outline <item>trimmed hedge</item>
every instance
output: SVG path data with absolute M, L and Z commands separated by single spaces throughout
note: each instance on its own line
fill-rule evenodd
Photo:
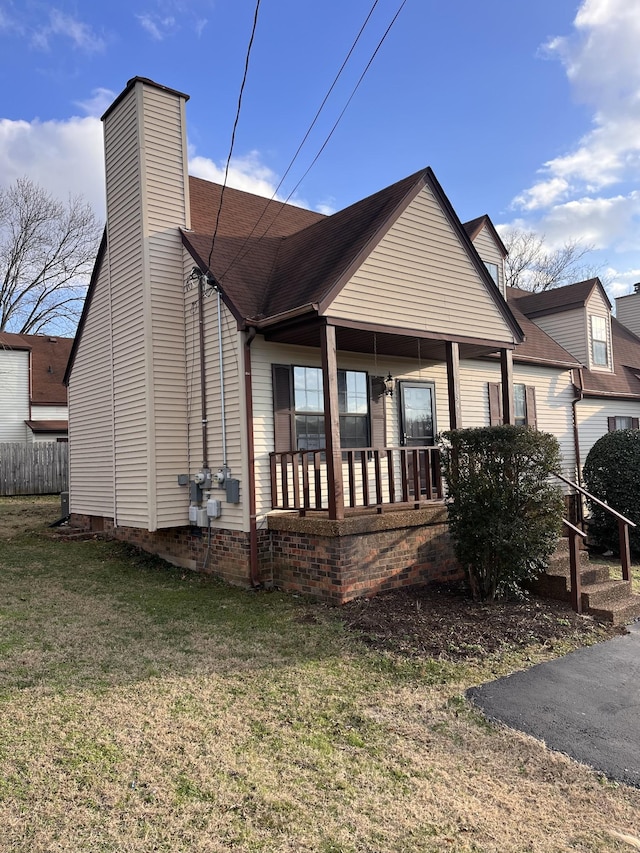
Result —
M 458 559 L 465 572 L 474 600 L 492 599 L 512 594 L 522 594 L 525 582 L 534 578 L 544 569 L 560 535 L 564 503 L 560 489 L 548 481 L 549 472 L 560 470 L 560 455 L 558 443 L 554 436 L 525 427 L 498 426 L 485 428 L 455 430 L 444 433 L 441 438 L 443 473 L 448 489 L 450 527 Z
M 640 526 L 640 431 L 631 429 L 606 433 L 594 444 L 586 458 L 583 470 L 583 478 L 587 490 Z M 590 504 L 591 516 L 589 523 L 589 535 L 601 546 L 618 554 L 619 548 L 618 520 L 596 504 Z M 631 551 L 640 555 L 640 532 L 638 527 L 629 529 Z

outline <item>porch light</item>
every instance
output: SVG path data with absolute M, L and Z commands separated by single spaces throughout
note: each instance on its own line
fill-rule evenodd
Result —
M 390 372 L 384 381 L 385 389 L 385 395 L 391 397 L 393 396 L 395 385 L 395 380 L 392 376 Z

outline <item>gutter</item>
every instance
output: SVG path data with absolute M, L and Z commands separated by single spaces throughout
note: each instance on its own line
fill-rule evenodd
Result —
M 318 303 L 308 303 L 304 305 L 284 312 L 282 312 L 271 316 L 262 320 L 253 319 L 252 324 L 249 328 L 259 329 L 266 328 L 284 321 L 291 318 L 295 318 L 304 314 L 318 312 Z

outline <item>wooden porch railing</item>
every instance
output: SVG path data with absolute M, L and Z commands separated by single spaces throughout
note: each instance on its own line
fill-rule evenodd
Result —
M 576 483 L 556 472 L 551 472 L 555 477 L 586 497 L 590 502 L 598 504 L 607 512 L 618 520 L 619 542 L 619 551 L 623 580 L 631 581 L 631 563 L 629 537 L 629 527 L 636 527 L 636 524 Z M 573 609 L 577 612 L 581 612 L 580 578 L 577 558 L 578 544 L 578 536 L 585 537 L 585 533 L 563 519 L 564 524 L 568 531 L 569 537 L 570 562 L 571 568 L 571 600 Z
M 441 499 L 443 495 L 439 450 L 431 446 L 426 447 L 342 448 L 343 479 L 345 496 L 345 506 L 351 508 L 374 508 L 380 513 L 385 506 L 404 504 L 418 508 L 429 501 Z M 324 450 L 299 450 L 270 454 L 272 509 L 296 510 L 301 512 L 328 510 L 328 484 Z

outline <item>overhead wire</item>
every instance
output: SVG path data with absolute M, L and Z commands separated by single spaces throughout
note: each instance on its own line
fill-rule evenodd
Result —
M 243 95 L 248 73 L 250 57 L 256 31 L 259 11 L 261 0 L 257 0 L 255 8 L 251 33 L 246 53 L 245 63 L 243 76 L 240 88 L 235 117 L 232 130 L 229 153 L 227 158 L 222 188 L 221 192 L 207 265 L 209 270 L 214 248 L 222 209 L 224 194 L 226 188 L 231 159 L 235 142 L 236 131 L 240 115 Z
M 267 234 L 284 208 L 311 170 L 321 155 L 333 135 L 374 60 L 405 5 L 408 0 L 403 0 L 378 43 L 334 124 L 308 167 L 286 198 L 265 230 L 246 252 L 242 254 L 257 226 L 253 229 L 234 258 L 219 277 L 220 282 L 227 275 L 236 263 L 242 261 L 250 251 L 256 247 Z M 365 21 L 339 73 L 341 73 L 373 11 L 379 0 L 376 0 Z M 275 193 L 267 203 L 258 221 L 263 217 L 270 203 L 275 198 Z M 323 101 L 323 106 L 329 96 L 330 91 Z M 295 155 L 297 155 L 304 142 L 304 139 Z M 303 139 L 308 137 L 311 127 Z M 316 121 L 319 112 L 313 120 Z M 291 169 L 292 161 L 287 171 Z M 335 86 L 335 79 L 331 89 Z M 278 187 L 282 185 L 282 180 Z
M 263 219 L 271 203 L 276 197 L 278 192 L 292 168 L 316 123 L 329 98 L 342 74 L 366 27 L 379 1 L 375 0 L 369 11 L 341 66 L 333 80 L 295 152 L 273 193 L 266 203 L 259 217 L 238 251 L 223 274 L 222 278 L 229 270 L 241 254 Z

